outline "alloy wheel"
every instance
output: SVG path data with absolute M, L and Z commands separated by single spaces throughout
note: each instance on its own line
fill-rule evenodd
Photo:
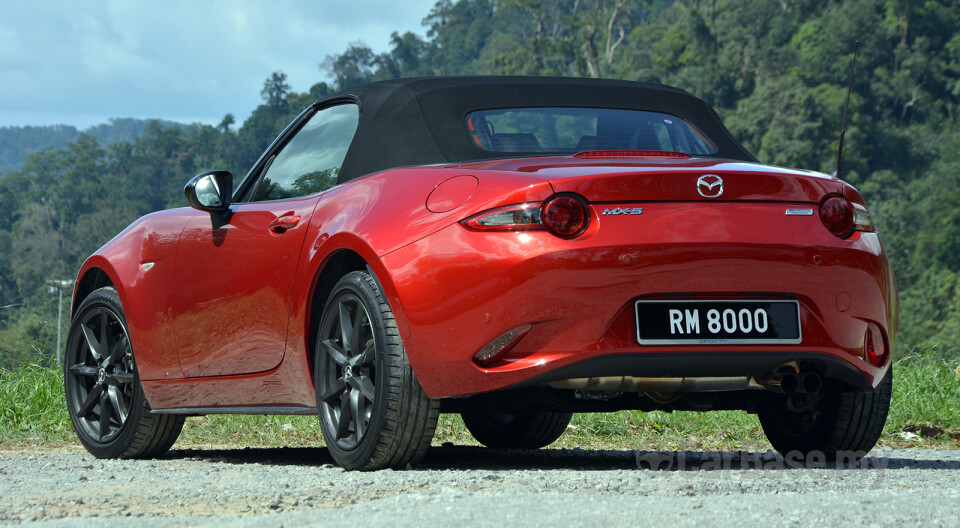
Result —
M 355 295 L 346 291 L 332 301 L 322 322 L 319 345 L 320 359 L 323 363 L 318 387 L 321 416 L 336 434 L 336 443 L 341 449 L 353 449 L 360 443 L 369 426 L 375 399 L 376 367 L 376 341 L 366 305 Z
M 134 364 L 128 335 L 125 325 L 117 314 L 108 308 L 98 306 L 82 313 L 79 323 L 81 332 L 75 333 L 67 351 L 67 374 L 73 382 L 67 384 L 68 397 L 71 407 L 76 410 L 78 424 L 89 438 L 101 443 L 108 443 L 119 435 L 130 414 L 135 388 Z

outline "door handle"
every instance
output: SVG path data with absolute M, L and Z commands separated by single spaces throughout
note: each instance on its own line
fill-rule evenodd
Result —
M 276 233 L 282 233 L 296 226 L 300 221 L 301 217 L 297 215 L 284 215 L 270 222 L 269 226 L 270 230 Z

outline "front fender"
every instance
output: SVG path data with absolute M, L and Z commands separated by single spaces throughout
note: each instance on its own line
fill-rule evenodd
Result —
M 85 261 L 78 274 L 71 313 L 76 311 L 84 296 L 90 292 L 95 274 L 102 273 L 107 276 L 120 297 L 140 378 L 145 380 L 182 378 L 174 335 L 172 305 L 174 263 L 180 235 L 189 217 L 197 213 L 191 209 L 177 209 L 150 214 L 138 220 L 101 248 Z

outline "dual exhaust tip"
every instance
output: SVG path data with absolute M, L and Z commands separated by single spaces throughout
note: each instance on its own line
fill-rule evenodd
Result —
M 775 392 L 786 394 L 796 394 L 794 393 L 809 394 L 818 393 L 823 387 L 823 381 L 821 375 L 815 372 L 784 372 L 780 373 L 776 373 L 763 383 L 764 387 Z

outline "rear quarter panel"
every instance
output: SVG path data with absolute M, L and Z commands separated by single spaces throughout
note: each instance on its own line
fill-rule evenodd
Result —
M 540 178 L 512 173 L 485 171 L 475 190 L 462 204 L 442 213 L 431 212 L 426 205 L 428 196 L 440 183 L 455 177 L 476 174 L 467 168 L 452 166 L 393 169 L 368 176 L 330 190 L 323 196 L 312 218 L 301 258 L 294 294 L 288 339 L 301 339 L 308 332 L 312 297 L 324 265 L 340 250 L 350 250 L 360 255 L 374 272 L 394 312 L 402 336 L 409 335 L 409 327 L 405 322 L 403 306 L 399 302 L 392 278 L 379 260 L 382 256 L 393 252 L 478 212 L 502 205 L 543 200 L 554 192 L 549 183 Z M 299 344 L 304 351 L 309 349 L 305 344 Z

